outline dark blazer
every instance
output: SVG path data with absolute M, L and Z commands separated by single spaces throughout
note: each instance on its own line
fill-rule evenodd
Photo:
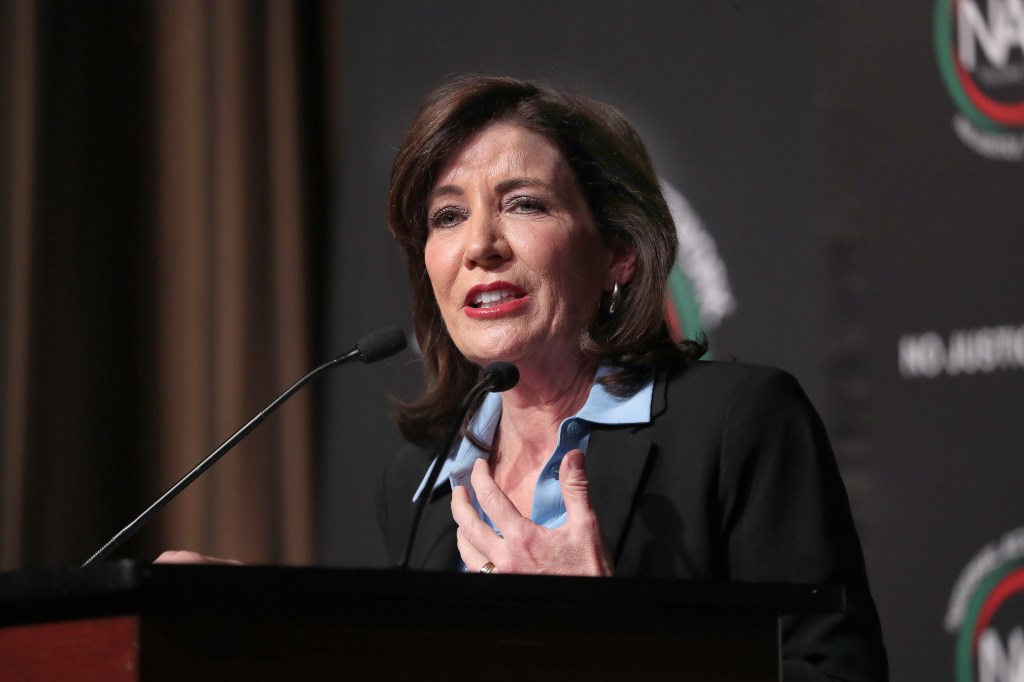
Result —
M 783 620 L 784 680 L 887 681 L 887 664 L 877 612 L 869 591 L 863 557 L 846 494 L 823 425 L 794 377 L 777 370 L 734 363 L 699 362 L 656 378 L 650 424 L 593 427 L 585 459 L 591 499 L 618 576 L 844 585 L 847 597 L 846 613 Z M 390 556 L 398 561 L 412 514 L 411 498 L 433 456 L 428 451 L 410 446 L 402 450 L 386 471 L 378 496 L 378 513 Z M 439 490 L 425 512 L 410 565 L 424 569 L 453 570 L 459 563 L 448 491 Z

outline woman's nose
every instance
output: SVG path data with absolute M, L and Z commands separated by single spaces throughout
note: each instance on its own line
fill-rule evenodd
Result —
M 492 216 L 474 217 L 469 219 L 465 249 L 465 256 L 466 266 L 471 268 L 476 267 L 493 268 L 501 265 L 511 258 L 512 252 L 502 230 L 499 218 Z

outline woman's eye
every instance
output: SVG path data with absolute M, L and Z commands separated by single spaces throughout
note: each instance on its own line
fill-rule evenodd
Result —
M 462 220 L 464 216 L 462 212 L 453 207 L 446 207 L 434 212 L 429 220 L 432 227 L 451 227 L 458 224 Z
M 513 197 L 507 204 L 510 210 L 526 213 L 533 213 L 545 211 L 545 205 L 540 201 L 535 198 L 527 196 Z

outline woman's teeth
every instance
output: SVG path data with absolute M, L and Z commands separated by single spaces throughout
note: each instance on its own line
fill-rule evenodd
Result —
M 504 289 L 479 292 L 474 298 L 472 302 L 472 306 L 478 308 L 485 308 L 497 306 L 515 299 L 516 295 L 512 291 Z

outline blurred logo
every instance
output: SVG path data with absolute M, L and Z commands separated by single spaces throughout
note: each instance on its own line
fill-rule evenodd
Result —
M 722 319 L 735 311 L 736 305 L 729 283 L 725 265 L 718 253 L 715 242 L 682 194 L 666 181 L 662 180 L 662 190 L 675 223 L 679 243 L 676 263 L 671 271 L 666 299 L 666 315 L 675 339 L 696 338 L 701 331 L 708 334 L 719 325 Z
M 962 142 L 979 154 L 989 159 L 1005 161 L 1021 161 L 1024 157 L 1024 0 L 937 0 L 934 22 L 934 30 L 936 54 L 943 80 L 959 111 L 954 117 L 953 128 Z
M 956 637 L 955 654 L 955 678 L 957 682 L 1024 682 L 1024 527 L 1007 533 L 998 543 L 990 543 L 965 567 L 952 593 L 945 621 L 945 629 Z

